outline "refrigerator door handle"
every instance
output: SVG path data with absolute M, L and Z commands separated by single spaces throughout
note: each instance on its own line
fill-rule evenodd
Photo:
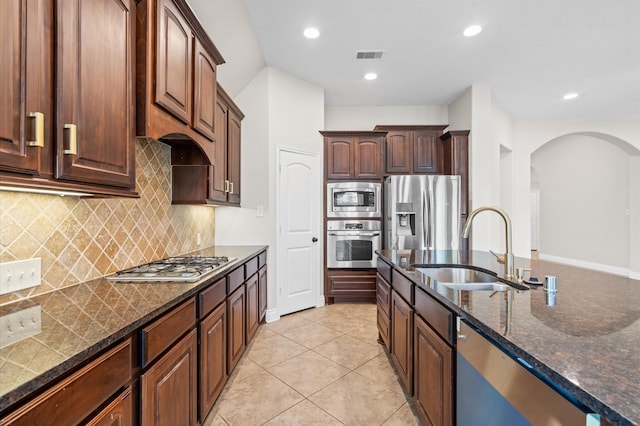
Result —
M 423 241 L 423 249 L 425 245 L 428 248 L 430 248 L 430 235 L 431 231 L 429 225 L 428 227 L 430 216 L 430 204 L 427 195 L 425 191 L 422 192 L 423 199 L 422 205 L 423 209 L 422 213 Z

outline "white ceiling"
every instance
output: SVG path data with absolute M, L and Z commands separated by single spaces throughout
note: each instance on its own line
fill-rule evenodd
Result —
M 324 88 L 326 105 L 335 106 L 366 105 L 446 105 L 474 83 L 490 85 L 495 101 L 515 119 L 575 120 L 614 119 L 640 120 L 640 0 L 634 0 L 252 0 L 244 0 L 267 65 L 278 68 L 292 75 Z M 376 60 L 355 60 L 357 50 L 384 50 L 383 58 Z M 469 39 L 462 35 L 463 28 L 478 23 L 485 29 L 477 36 Z M 315 40 L 308 40 L 301 35 L 306 26 L 316 26 L 322 34 Z M 372 70 L 380 76 L 374 81 L 365 81 L 362 76 Z M 579 93 L 579 98 L 564 102 L 561 97 L 569 92 Z

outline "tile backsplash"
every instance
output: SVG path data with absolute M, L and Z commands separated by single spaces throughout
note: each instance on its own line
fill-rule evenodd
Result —
M 0 305 L 12 301 L 98 278 L 128 267 L 214 245 L 214 225 L 215 211 L 212 207 L 198 206 L 171 205 L 171 180 L 170 147 L 157 141 L 139 138 L 136 142 L 136 189 L 140 195 L 140 199 L 114 198 L 84 198 L 0 191 L 0 262 L 5 262 L 40 257 L 42 264 L 42 282 L 40 286 L 0 296 Z M 199 232 L 202 242 L 200 246 L 196 246 L 196 237 Z

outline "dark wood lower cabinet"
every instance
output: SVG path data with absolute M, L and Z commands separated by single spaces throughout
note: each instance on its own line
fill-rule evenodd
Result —
M 131 387 L 129 387 L 110 404 L 86 424 L 88 426 L 128 426 L 133 425 L 133 399 L 131 393 Z
M 200 379 L 199 402 L 199 418 L 202 423 L 213 406 L 224 386 L 227 379 L 226 347 L 227 343 L 226 303 L 222 303 L 200 323 L 200 368 L 199 373 Z
M 413 371 L 413 353 L 412 349 L 413 339 L 413 310 L 409 304 L 396 292 L 392 290 L 391 307 L 391 355 L 399 375 L 405 387 L 410 394 L 412 393 Z
M 375 303 L 376 299 L 376 271 L 340 270 L 329 270 L 326 275 L 325 282 L 325 295 L 329 304 L 336 303 L 348 303 L 352 302 L 359 303 Z
M 197 402 L 197 341 L 196 330 L 193 329 L 177 343 L 146 372 L 141 377 L 142 425 L 164 425 L 168 426 L 197 424 L 196 412 Z
M 257 273 L 249 278 L 246 283 L 246 342 L 244 343 L 248 344 L 257 330 L 259 323 L 259 298 L 258 275 Z
M 245 336 L 246 330 L 245 326 L 246 322 L 245 309 L 245 285 L 243 284 L 233 292 L 227 299 L 227 317 L 228 323 L 227 346 L 227 374 L 230 374 L 235 367 L 244 352 L 246 345 L 246 340 Z
M 425 424 L 437 426 L 442 425 L 452 425 L 452 419 L 453 379 L 452 375 L 453 351 L 451 347 L 428 326 L 426 322 L 416 315 L 414 325 L 414 399 L 418 410 Z
M 266 264 L 261 267 L 258 273 L 259 301 L 259 322 L 261 322 L 265 319 L 267 307 L 267 268 Z

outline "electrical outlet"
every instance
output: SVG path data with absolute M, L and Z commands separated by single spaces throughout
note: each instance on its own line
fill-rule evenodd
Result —
M 258 206 L 257 205 L 256 213 L 256 217 L 264 217 L 264 206 L 260 206 L 262 205 Z
M 202 243 L 201 235 L 202 234 L 198 233 L 196 235 L 196 246 L 200 246 Z
M 41 305 L 36 305 L 25 309 L 11 313 L 0 317 L 0 348 L 14 343 L 26 338 L 37 334 L 41 332 Z
M 25 260 L 2 263 L 0 265 L 0 294 L 5 294 L 40 285 L 41 281 L 41 258 L 36 258 Z

